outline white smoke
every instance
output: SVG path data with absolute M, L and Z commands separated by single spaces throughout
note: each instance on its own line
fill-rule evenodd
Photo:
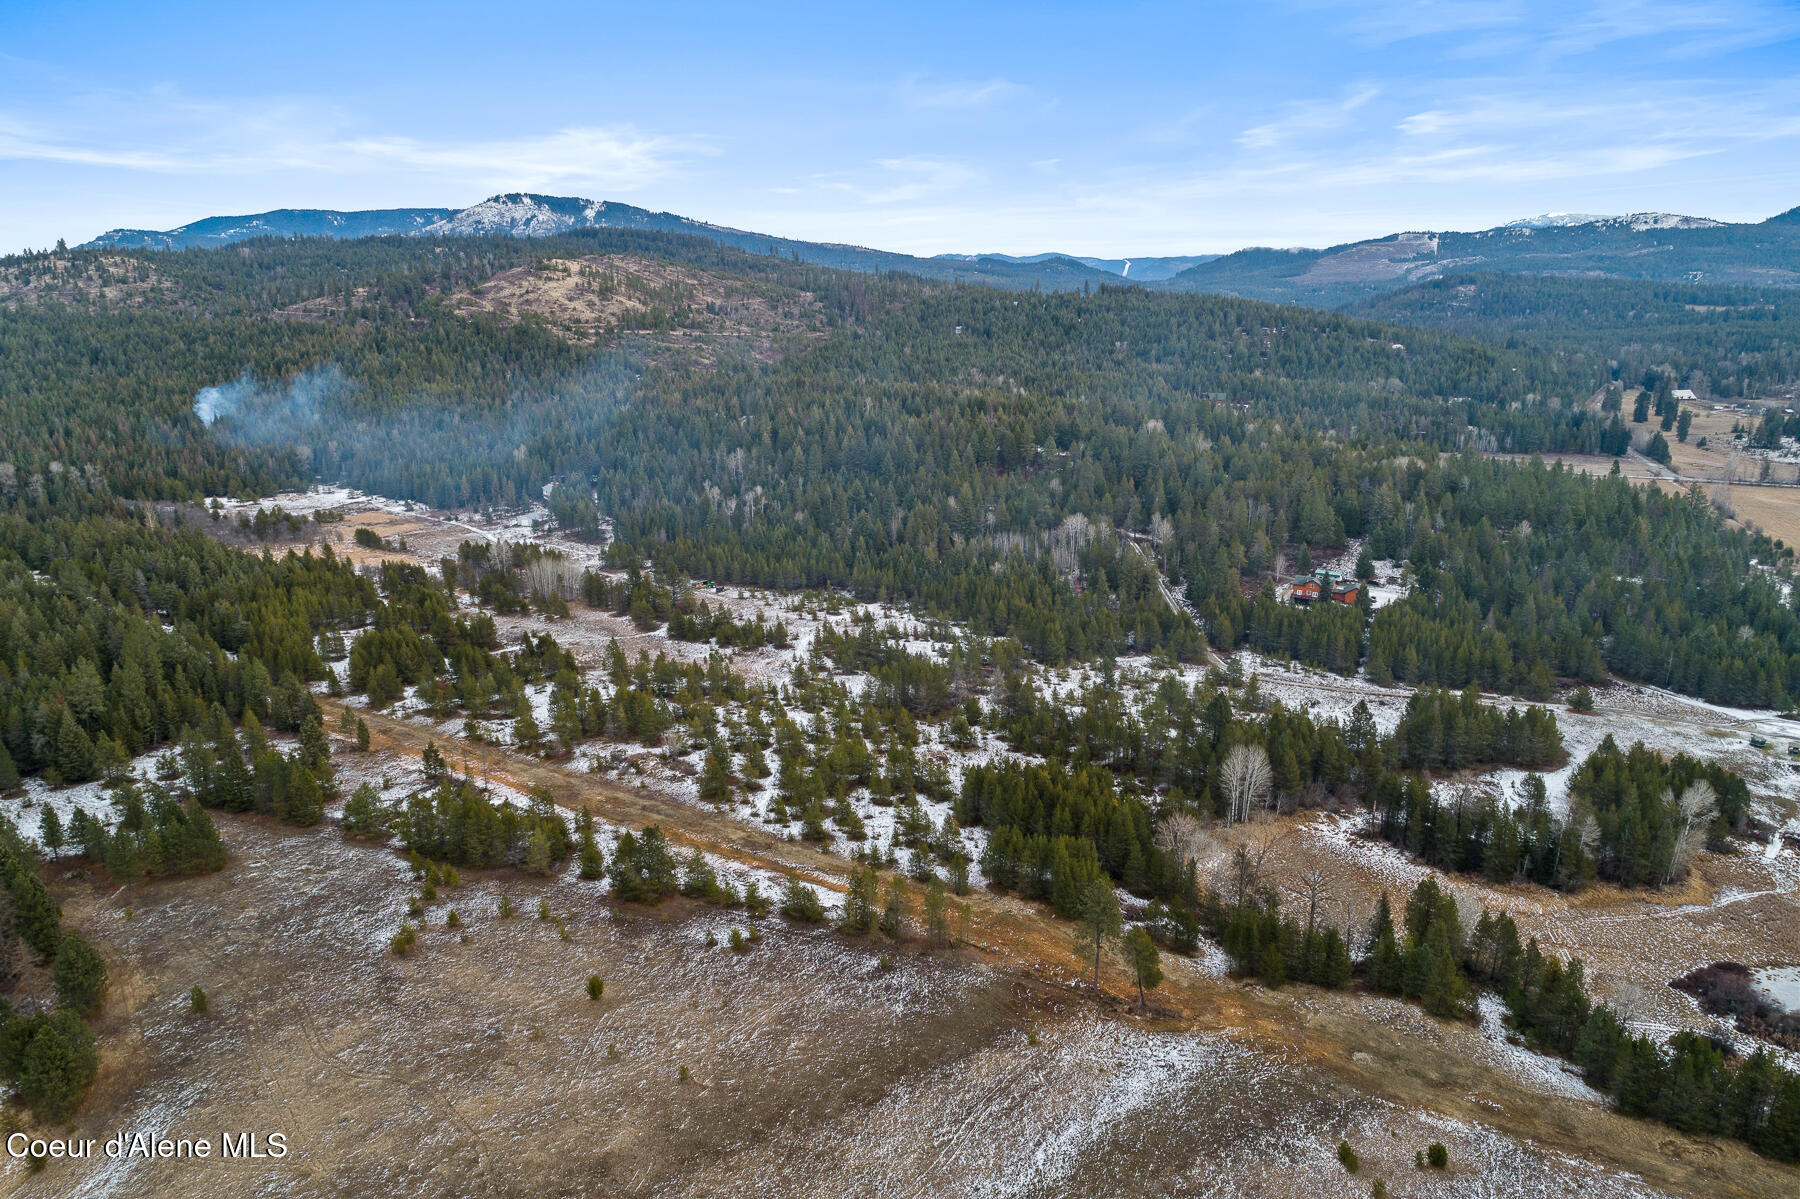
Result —
M 194 411 L 203 424 L 209 426 L 222 415 L 236 408 L 241 392 L 246 388 L 252 386 L 248 369 L 237 381 L 220 386 L 203 387 L 195 396 Z
M 257 382 L 248 368 L 235 380 L 220 385 L 204 387 L 196 393 L 193 408 L 196 416 L 208 427 L 221 420 L 228 420 L 234 438 L 244 443 L 277 444 L 293 441 L 307 430 L 316 427 L 322 419 L 322 409 L 349 389 L 349 385 L 335 365 L 325 364 L 297 374 L 283 384 L 269 386 Z
M 202 388 L 194 396 L 193 412 L 220 442 L 237 447 L 292 451 L 303 472 L 377 493 L 446 507 L 490 501 L 514 502 L 539 490 L 545 477 L 594 474 L 611 444 L 606 431 L 629 396 L 636 375 L 623 357 L 611 357 L 494 406 L 459 403 L 440 394 L 381 398 L 380 405 L 335 366 L 324 363 L 280 381 L 260 381 L 248 370 L 232 381 Z

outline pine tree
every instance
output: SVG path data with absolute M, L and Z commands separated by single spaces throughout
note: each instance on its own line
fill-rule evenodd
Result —
M 54 807 L 47 803 L 42 808 L 40 819 L 40 840 L 53 857 L 57 856 L 64 843 L 64 829 L 58 813 Z
M 93 1034 L 73 1011 L 61 1011 L 38 1017 L 21 1030 L 27 1039 L 22 1048 L 16 1080 L 20 1098 L 44 1121 L 62 1121 L 75 1109 L 97 1071 L 98 1057 Z
M 826 916 L 822 903 L 815 889 L 801 881 L 797 873 L 790 870 L 786 877 L 780 908 L 781 915 L 803 923 L 822 923 Z
M 581 879 L 590 881 L 602 878 L 605 874 L 605 864 L 604 855 L 597 843 L 594 833 L 591 818 L 586 818 L 580 836 L 578 874 Z
M 699 797 L 708 802 L 721 802 L 730 796 L 729 774 L 725 761 L 726 756 L 715 746 L 707 749 L 699 781 Z
M 1093 961 L 1094 985 L 1099 988 L 1101 951 L 1106 941 L 1118 936 L 1122 922 L 1116 894 L 1108 881 L 1103 877 L 1096 877 L 1086 884 L 1080 894 L 1077 911 L 1076 947 L 1084 955 L 1091 953 Z
M 99 1012 L 107 991 L 107 968 L 99 953 L 84 939 L 75 933 L 65 933 L 61 938 L 52 967 L 52 981 L 59 1005 L 87 1018 Z
M 874 865 L 865 865 L 851 875 L 839 927 L 845 931 L 869 934 L 875 931 L 881 918 L 880 901 L 880 877 Z
M 343 811 L 342 826 L 345 832 L 357 835 L 368 835 L 377 832 L 380 827 L 379 795 L 372 783 L 364 782 L 346 799 Z
M 317 824 L 323 818 L 324 798 L 317 779 L 311 771 L 296 763 L 291 775 L 285 805 L 280 813 L 285 821 L 304 827 Z
M 1398 946 L 1387 893 L 1384 891 L 1379 898 L 1376 913 L 1371 922 L 1369 955 L 1365 963 L 1365 970 L 1371 986 L 1378 991 L 1389 994 L 1400 994 L 1403 990 L 1405 975 L 1405 960 Z
M 522 865 L 527 872 L 539 876 L 547 876 L 551 873 L 554 860 L 548 839 L 541 828 L 535 828 L 528 837 Z
M 426 779 L 433 782 L 446 778 L 449 772 L 447 764 L 433 741 L 429 741 L 422 755 L 422 768 Z
M 1135 925 L 1124 935 L 1123 944 L 1125 954 L 1139 992 L 1139 1012 L 1145 1012 L 1145 991 L 1159 986 L 1163 978 L 1158 950 L 1148 931 L 1140 925 Z
M 941 880 L 934 875 L 925 887 L 923 906 L 925 932 L 932 945 L 941 948 L 951 945 L 950 908 L 947 892 Z
M 889 878 L 885 888 L 880 927 L 883 934 L 893 939 L 900 939 L 905 933 L 911 910 L 911 895 L 903 876 L 895 875 Z

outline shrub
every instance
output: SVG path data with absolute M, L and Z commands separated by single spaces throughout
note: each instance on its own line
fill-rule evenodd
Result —
M 826 914 L 817 892 L 811 887 L 801 882 L 796 873 L 789 871 L 780 909 L 782 915 L 803 923 L 822 923 L 826 918 Z
M 342 817 L 342 827 L 345 832 L 355 835 L 368 835 L 382 831 L 385 814 L 382 809 L 379 794 L 372 784 L 365 782 L 357 787 L 345 804 Z

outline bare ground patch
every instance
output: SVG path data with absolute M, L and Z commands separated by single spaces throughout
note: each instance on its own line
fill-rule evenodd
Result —
M 468 292 L 450 298 L 450 307 L 461 314 L 490 313 L 506 321 L 539 318 L 568 340 L 583 344 L 600 343 L 631 332 L 646 335 L 654 345 L 684 348 L 707 360 L 721 352 L 741 353 L 756 361 L 770 361 L 795 341 L 824 336 L 823 309 L 810 294 L 733 278 L 666 261 L 626 255 L 550 260 L 504 271 Z

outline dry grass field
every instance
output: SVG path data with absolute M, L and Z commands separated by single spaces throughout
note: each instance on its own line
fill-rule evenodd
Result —
M 95 877 L 56 880 L 71 923 L 100 943 L 114 966 L 101 1080 L 74 1122 L 80 1136 L 138 1127 L 189 1136 L 284 1131 L 294 1150 L 282 1161 L 52 1162 L 41 1174 L 7 1173 L 4 1188 L 21 1196 L 452 1195 L 1364 1195 L 1379 1176 L 1396 1196 L 1773 1195 L 1793 1193 L 1800 1176 L 1745 1151 L 1613 1116 L 1556 1066 L 1473 1026 L 1443 1024 L 1398 1001 L 1293 986 L 1277 992 L 1223 978 L 1214 959 L 1173 959 L 1147 1019 L 1135 1016 L 1120 964 L 1109 960 L 1104 995 L 1079 982 L 1068 926 L 1029 904 L 978 893 L 958 949 L 861 939 L 674 901 L 657 910 L 606 903 L 597 883 L 472 872 L 427 906 L 420 946 L 401 959 L 386 947 L 417 884 L 391 849 L 343 840 L 333 826 L 297 832 L 248 817 L 220 818 L 232 861 L 219 875 L 118 889 Z M 845 860 L 744 826 L 727 816 L 497 750 L 487 768 L 505 786 L 546 785 L 564 806 L 589 805 L 614 826 L 660 822 L 681 846 L 841 886 Z M 1330 860 L 1349 903 L 1399 879 L 1304 816 L 1277 823 L 1270 869 L 1285 884 L 1309 861 Z M 1628 947 L 1656 913 L 1602 896 L 1560 912 L 1583 954 Z M 427 737 L 415 724 L 373 716 L 373 753 L 339 752 L 354 775 L 409 770 Z M 1793 935 L 1793 896 L 1713 909 L 1749 937 Z M 1411 1155 L 1430 1140 L 1450 1146 L 1448 1175 L 1418 1174 Z M 762 940 L 741 956 L 725 946 L 730 929 L 757 927 Z M 1354 1179 L 1335 1160 L 1338 1140 L 1351 1140 L 1365 1163 Z M 582 985 L 591 972 L 606 978 L 604 999 L 590 1003 Z M 192 985 L 212 998 L 206 1015 L 187 1010 Z M 541 898 L 557 920 L 534 918 Z M 502 893 L 519 911 L 499 917 Z

